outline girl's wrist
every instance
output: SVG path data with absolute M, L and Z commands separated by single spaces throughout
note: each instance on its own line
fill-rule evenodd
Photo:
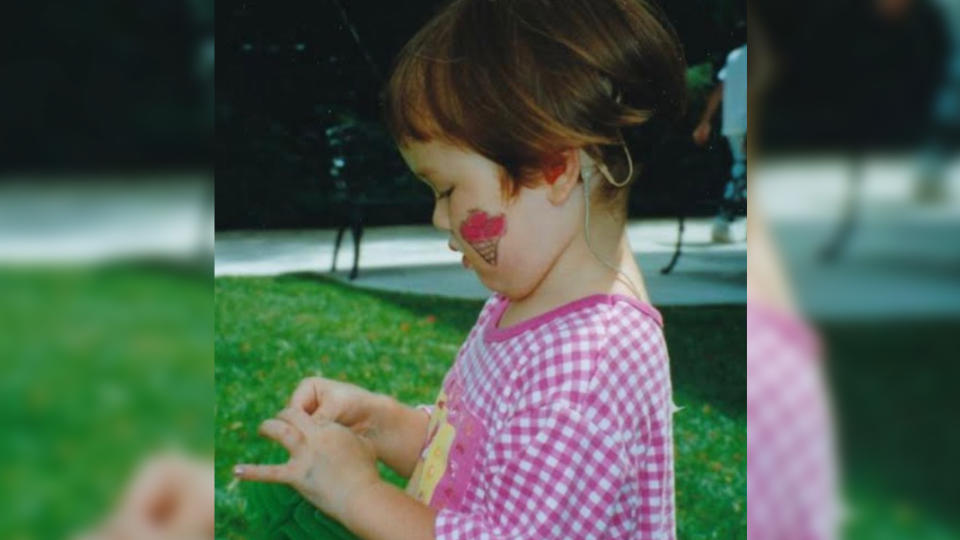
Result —
M 382 460 L 385 454 L 384 442 L 389 439 L 388 432 L 394 424 L 393 418 L 395 409 L 397 403 L 395 399 L 390 396 L 371 392 L 367 405 L 371 420 L 370 426 L 364 435 L 372 442 L 376 451 L 377 458 Z
M 365 524 L 365 517 L 372 505 L 370 503 L 376 500 L 376 493 L 385 482 L 381 480 L 360 486 L 344 498 L 343 505 L 339 512 L 333 517 L 353 533 L 357 534 Z
M 429 419 L 422 411 L 407 405 L 389 395 L 373 394 L 368 404 L 371 421 L 367 437 L 373 444 L 378 459 L 382 461 L 389 467 L 403 477 L 409 477 L 414 468 L 426 435 Z

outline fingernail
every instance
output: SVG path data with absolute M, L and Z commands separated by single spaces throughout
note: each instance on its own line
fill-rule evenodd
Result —
M 234 475 L 237 476 L 242 476 L 244 472 L 244 468 L 241 466 L 235 466 L 233 470 Z

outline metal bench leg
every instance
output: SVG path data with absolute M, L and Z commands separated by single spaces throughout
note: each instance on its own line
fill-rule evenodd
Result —
M 361 240 L 363 232 L 362 224 L 356 223 L 351 227 L 354 244 L 354 253 L 353 266 L 348 279 L 353 280 L 358 276 L 358 265 L 359 261 Z
M 859 206 L 862 190 L 864 161 L 860 155 L 854 155 L 847 197 L 840 223 L 832 236 L 819 252 L 820 263 L 831 263 L 836 261 L 847 246 L 858 222 Z
M 684 216 L 679 216 L 678 221 L 678 231 L 677 240 L 674 252 L 671 259 L 667 265 L 661 269 L 661 274 L 665 275 L 671 272 L 675 266 L 682 252 L 682 239 L 684 230 L 685 222 Z
M 339 250 L 346 227 L 342 226 L 338 228 L 333 252 L 332 261 L 330 272 L 333 273 L 336 271 L 336 266 L 337 258 Z

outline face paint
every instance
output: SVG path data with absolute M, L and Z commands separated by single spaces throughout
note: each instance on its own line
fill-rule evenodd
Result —
M 566 169 L 566 163 L 561 157 L 561 159 L 550 164 L 545 169 L 544 171 L 546 182 L 552 185 L 556 180 Z
M 472 246 L 483 258 L 489 265 L 496 265 L 497 259 L 497 249 L 499 241 L 506 231 L 505 215 L 502 213 L 496 216 L 489 216 L 485 211 L 477 209 L 471 209 L 468 216 L 461 224 L 459 230 L 462 238 Z

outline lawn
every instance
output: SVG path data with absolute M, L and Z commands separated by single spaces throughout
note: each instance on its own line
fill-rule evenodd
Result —
M 176 448 L 208 460 L 213 453 L 213 327 L 210 268 L 181 268 L 167 264 L 116 264 L 100 267 L 0 268 L 0 423 L 4 428 L 0 444 L 0 538 L 19 540 L 69 538 L 104 519 L 141 461 L 155 452 Z
M 255 435 L 257 423 L 278 411 L 299 379 L 313 373 L 344 379 L 413 403 L 431 402 L 445 372 L 474 320 L 482 303 L 355 289 L 311 275 L 215 280 L 215 348 L 212 344 L 211 282 L 206 271 L 148 264 L 118 264 L 100 268 L 0 269 L 0 364 L 3 368 L 0 415 L 7 430 L 0 449 L 4 461 L 0 538 L 64 538 L 103 517 L 141 458 L 172 444 L 205 456 L 216 441 L 217 538 L 249 539 L 250 493 L 230 481 L 230 467 L 234 462 L 278 458 L 283 451 Z M 949 321 L 826 326 L 823 333 L 833 350 L 830 373 L 847 451 L 848 538 L 958 538 L 956 477 L 960 438 L 953 426 L 960 366 L 955 360 L 960 321 Z M 745 310 L 737 307 L 662 308 L 672 360 L 675 400 L 684 409 L 675 416 L 679 538 L 745 538 Z M 216 433 L 211 437 L 211 375 L 216 351 Z
M 903 317 L 866 321 L 829 321 L 821 325 L 821 334 L 829 354 L 828 373 L 837 414 L 845 482 L 846 508 L 845 537 L 854 540 L 879 538 L 921 540 L 960 539 L 960 491 L 957 486 L 960 478 L 960 430 L 956 429 L 956 411 L 960 409 L 960 395 L 956 390 L 956 382 L 960 377 L 960 365 L 957 361 L 957 337 L 960 333 L 960 321 L 955 317 Z
M 408 404 L 432 402 L 444 376 L 476 318 L 483 302 L 368 290 L 348 286 L 317 275 L 299 274 L 266 278 L 220 278 L 215 281 L 215 329 L 217 538 L 238 540 L 251 537 L 249 518 L 253 511 L 249 490 L 231 479 L 230 468 L 237 462 L 260 462 L 280 457 L 276 445 L 256 435 L 257 424 L 278 412 L 299 380 L 312 374 L 348 381 L 378 392 L 389 394 Z M 745 308 L 735 306 L 661 308 L 672 364 L 675 403 L 683 409 L 675 415 L 676 481 L 679 538 L 746 538 L 746 435 Z M 381 465 L 383 477 L 403 487 L 405 481 Z

